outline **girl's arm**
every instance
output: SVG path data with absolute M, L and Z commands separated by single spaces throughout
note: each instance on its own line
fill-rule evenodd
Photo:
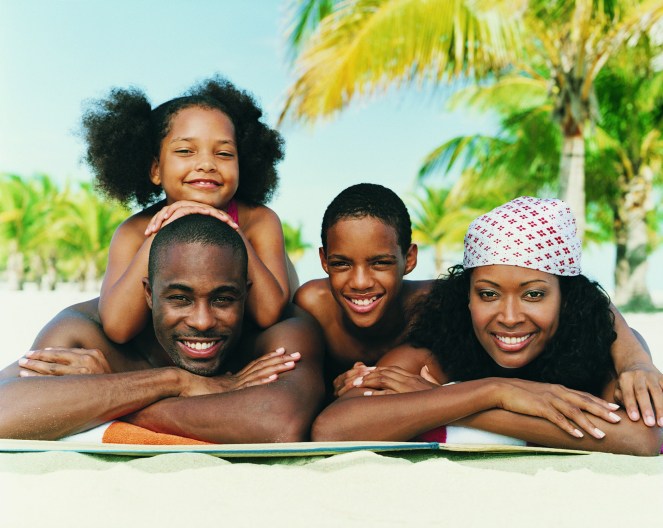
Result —
M 647 346 L 643 339 L 634 334 L 616 307 L 610 305 L 615 317 L 615 330 L 618 336 L 611 348 L 611 354 L 618 378 L 612 398 L 622 402 L 630 419 L 636 421 L 642 417 L 646 425 L 663 427 L 663 374 L 654 366 Z
M 615 411 L 622 419 L 617 423 L 612 423 L 595 416 L 586 416 L 594 425 L 605 433 L 605 437 L 599 439 L 586 434 L 581 438 L 576 438 L 564 433 L 547 420 L 499 409 L 491 409 L 462 419 L 452 424 L 480 429 L 496 433 L 519 438 L 535 444 L 550 447 L 596 451 L 645 456 L 653 456 L 659 454 L 663 440 L 663 427 L 649 427 L 639 420 L 634 422 L 626 418 L 626 413 L 622 411 Z M 604 389 L 603 398 L 611 398 L 615 388 L 614 380 Z
M 99 304 L 99 313 L 104 332 L 115 343 L 125 343 L 137 335 L 146 324 L 149 317 L 149 309 L 144 298 L 142 279 L 147 276 L 149 252 L 154 235 L 146 237 L 144 231 L 148 221 L 140 216 L 133 216 L 118 227 L 111 242 L 107 267 L 101 289 Z
M 266 207 L 257 207 L 253 208 L 244 207 L 240 208 L 240 216 L 244 212 L 245 216 L 240 219 L 240 227 L 238 231 L 245 243 L 248 253 L 248 276 L 251 283 L 247 299 L 247 306 L 248 312 L 260 327 L 267 328 L 279 320 L 285 307 L 290 299 L 290 292 L 283 234 L 279 218 L 272 210 Z
M 555 385 L 496 378 L 490 378 L 443 386 L 437 386 L 423 379 L 419 374 L 425 367 L 429 368 L 433 377 L 442 382 L 448 381 L 427 350 L 404 345 L 386 354 L 380 361 L 376 369 L 362 378 L 358 387 L 347 392 L 323 411 L 313 424 L 313 440 L 407 440 L 434 428 L 489 409 L 506 408 L 515 412 L 540 416 L 571 435 L 582 435 L 578 428 L 583 428 L 591 434 L 598 434 L 593 425 L 580 411 L 585 410 L 610 420 L 611 406 L 590 395 Z

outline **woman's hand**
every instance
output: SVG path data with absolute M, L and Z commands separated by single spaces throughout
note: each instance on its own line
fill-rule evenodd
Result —
M 561 429 L 573 436 L 579 438 L 584 436 L 581 429 L 598 439 L 604 438 L 605 433 L 596 427 L 583 411 L 590 413 L 608 422 L 615 423 L 620 421 L 620 417 L 612 411 L 620 408 L 617 404 L 609 403 L 602 399 L 585 392 L 569 389 L 561 385 L 535 382 L 517 379 L 490 378 L 498 384 L 498 407 L 507 410 L 521 414 L 535 416 L 546 419 Z
M 614 393 L 615 399 L 623 404 L 626 412 L 631 420 L 638 421 L 641 415 L 646 426 L 655 426 L 658 422 L 658 426 L 663 427 L 663 374 L 651 363 L 639 363 L 630 366 L 619 373 Z
M 164 226 L 177 219 L 190 214 L 200 214 L 212 216 L 230 225 L 234 229 L 238 231 L 239 227 L 226 212 L 205 204 L 192 201 L 182 200 L 164 207 L 152 217 L 145 231 L 145 236 L 149 236 L 155 233 Z
M 18 361 L 20 368 L 19 377 L 42 376 L 46 375 L 55 376 L 89 374 L 107 374 L 112 372 L 110 366 L 103 353 L 97 349 L 68 348 L 56 347 L 49 347 L 42 349 L 30 351 Z
M 253 386 L 268 384 L 277 380 L 280 373 L 294 369 L 296 362 L 301 359 L 301 355 L 298 351 L 291 354 L 285 354 L 285 348 L 281 347 L 272 352 L 268 353 L 251 362 L 235 374 L 229 372 L 220 376 L 206 377 L 197 375 L 184 371 L 180 371 L 185 378 L 186 387 L 180 392 L 180 396 L 187 397 L 230 392 Z
M 363 391 L 365 396 L 377 396 L 389 394 L 397 394 L 431 389 L 440 386 L 430 373 L 427 366 L 423 366 L 419 375 L 414 374 L 398 366 L 387 366 L 385 367 L 378 367 L 362 377 L 356 378 L 354 382 L 354 387 L 360 387 L 368 390 Z
M 333 382 L 334 392 L 334 397 L 340 397 L 349 390 L 358 387 L 355 383 L 358 379 L 362 378 L 377 368 L 367 366 L 362 362 L 355 362 L 352 368 L 336 377 Z

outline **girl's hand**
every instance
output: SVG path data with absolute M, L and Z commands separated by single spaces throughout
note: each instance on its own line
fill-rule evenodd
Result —
M 43 376 L 47 375 L 54 376 L 89 374 L 106 374 L 112 372 L 109 364 L 102 352 L 97 349 L 65 348 L 56 347 L 50 347 L 43 349 L 30 351 L 17 362 L 21 368 L 19 372 L 19 377 Z
M 355 362 L 352 368 L 336 377 L 333 382 L 334 392 L 334 397 L 339 397 L 351 389 L 356 388 L 355 381 L 359 378 L 361 378 L 377 368 L 375 367 L 368 367 L 362 362 Z
M 295 369 L 295 363 L 301 359 L 301 354 L 297 352 L 290 354 L 285 354 L 285 348 L 281 347 L 274 351 L 266 354 L 248 364 L 235 374 L 229 372 L 222 375 L 211 377 L 200 376 L 183 371 L 187 385 L 185 389 L 181 391 L 180 396 L 195 396 L 230 392 L 253 386 L 268 384 L 277 380 L 280 373 Z
M 655 426 L 658 422 L 658 426 L 663 427 L 663 374 L 652 364 L 636 364 L 619 373 L 614 393 L 615 399 L 623 404 L 627 414 L 632 421 L 638 421 L 641 415 L 646 426 Z
M 230 225 L 234 229 L 238 231 L 239 227 L 226 212 L 211 206 L 197 202 L 183 200 L 164 207 L 152 217 L 145 231 L 145 236 L 149 236 L 155 233 L 161 228 L 171 222 L 181 217 L 191 214 L 202 214 L 212 216 Z
M 620 421 L 620 417 L 611 411 L 617 410 L 619 406 L 585 392 L 569 389 L 561 385 L 543 383 L 514 379 L 493 378 L 499 385 L 498 407 L 517 413 L 544 418 L 574 437 L 580 438 L 584 436 L 580 428 L 599 440 L 606 434 L 596 427 L 582 411 L 590 413 L 608 422 L 615 423 Z
M 364 391 L 364 396 L 376 396 L 390 394 L 397 394 L 431 389 L 440 386 L 430 373 L 427 366 L 423 367 L 419 375 L 416 375 L 400 367 L 394 366 L 388 366 L 386 367 L 378 367 L 373 371 L 362 377 L 357 378 L 354 383 L 354 387 L 361 387 L 369 390 Z

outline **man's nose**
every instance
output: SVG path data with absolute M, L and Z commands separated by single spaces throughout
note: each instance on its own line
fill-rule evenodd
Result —
M 212 309 L 207 302 L 196 302 L 193 307 L 187 319 L 187 323 L 189 326 L 198 330 L 204 331 L 214 327 L 216 323 L 216 319 L 214 316 Z

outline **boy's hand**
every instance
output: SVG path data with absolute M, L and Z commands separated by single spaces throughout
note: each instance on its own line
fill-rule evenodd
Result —
M 629 418 L 634 421 L 640 420 L 641 415 L 645 425 L 663 427 L 663 374 L 651 363 L 638 363 L 630 366 L 619 373 L 614 395 L 616 400 L 622 403 Z
M 336 377 L 333 383 L 334 389 L 334 396 L 339 397 L 349 390 L 357 387 L 356 382 L 359 379 L 373 371 L 377 367 L 368 367 L 362 362 L 355 362 L 352 368 Z
M 112 372 L 110 366 L 103 353 L 97 349 L 68 348 L 56 347 L 48 347 L 48 348 L 30 351 L 18 361 L 20 367 L 19 376 L 24 377 L 48 375 L 56 376 L 88 374 L 107 374 Z
M 152 217 L 145 231 L 145 236 L 150 236 L 169 223 L 181 217 L 191 214 L 200 214 L 212 216 L 230 225 L 234 229 L 238 231 L 239 227 L 226 212 L 205 204 L 192 201 L 182 200 L 164 207 Z

